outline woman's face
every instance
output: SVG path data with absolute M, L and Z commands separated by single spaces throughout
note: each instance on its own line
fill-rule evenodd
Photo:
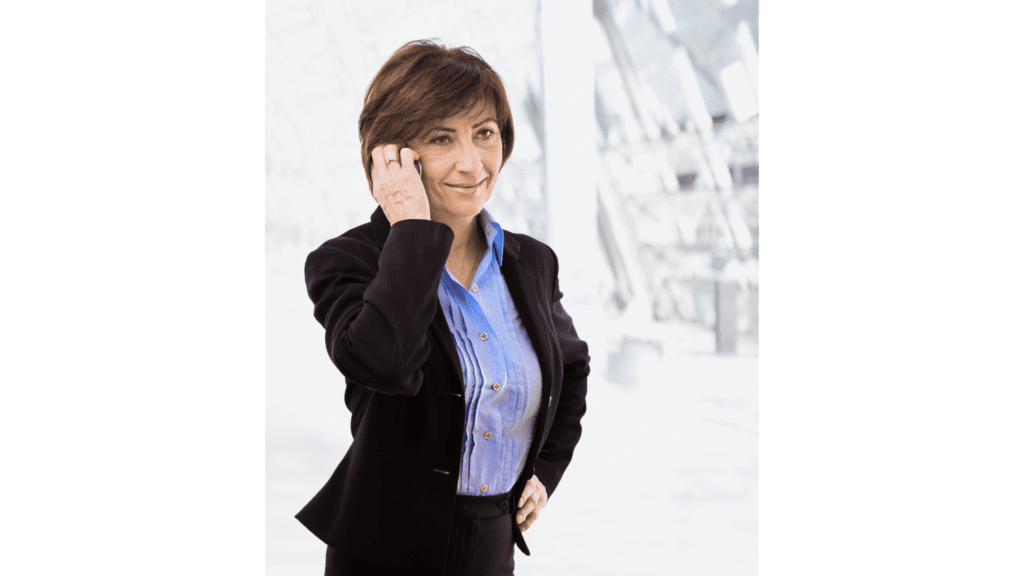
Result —
M 409 143 L 409 147 L 419 153 L 422 170 L 422 179 L 430 207 L 432 220 L 444 222 L 476 216 L 491 196 L 501 167 L 503 146 L 493 105 L 479 105 L 465 113 L 438 121 L 429 126 L 423 137 Z

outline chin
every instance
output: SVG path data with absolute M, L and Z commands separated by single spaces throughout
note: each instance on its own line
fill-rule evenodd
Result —
M 445 216 L 453 218 L 463 218 L 474 217 L 480 213 L 491 196 L 488 192 L 486 195 L 481 197 L 456 199 L 448 198 L 443 206 L 431 206 L 431 213 L 436 213 L 440 216 Z

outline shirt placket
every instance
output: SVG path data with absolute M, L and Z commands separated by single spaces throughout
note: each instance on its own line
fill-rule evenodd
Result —
M 472 432 L 474 449 L 470 455 L 475 487 L 482 494 L 492 492 L 493 485 L 498 479 L 499 469 L 494 468 L 492 464 L 500 461 L 502 434 L 500 416 L 493 395 L 497 392 L 492 385 L 504 377 L 504 359 L 501 351 L 499 338 L 480 305 L 477 291 L 469 298 L 471 310 L 472 328 L 476 336 L 474 343 L 475 355 L 480 362 L 482 378 L 477 393 L 477 407 Z

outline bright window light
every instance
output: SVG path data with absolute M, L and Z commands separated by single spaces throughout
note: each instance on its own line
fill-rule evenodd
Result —
M 663 30 L 667 35 L 677 30 L 677 24 L 667 0 L 650 0 L 650 6 Z
M 759 60 L 757 50 L 755 46 L 750 28 L 746 21 L 741 21 L 737 28 L 736 41 L 739 48 L 751 82 L 755 97 L 758 98 L 759 82 Z
M 758 103 L 751 84 L 746 68 L 741 61 L 737 60 L 725 67 L 720 74 L 721 82 L 734 117 L 737 121 L 742 122 L 751 118 L 758 113 Z

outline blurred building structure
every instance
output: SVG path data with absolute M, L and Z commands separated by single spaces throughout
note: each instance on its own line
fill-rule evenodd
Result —
M 701 327 L 717 331 L 719 352 L 735 351 L 736 337 L 758 338 L 758 87 L 757 58 L 758 4 L 753 0 L 594 0 L 595 38 L 595 111 L 597 118 L 599 232 L 610 275 L 602 298 L 609 315 L 627 318 L 626 333 L 671 335 L 674 327 Z M 651 329 L 651 321 L 663 329 Z

